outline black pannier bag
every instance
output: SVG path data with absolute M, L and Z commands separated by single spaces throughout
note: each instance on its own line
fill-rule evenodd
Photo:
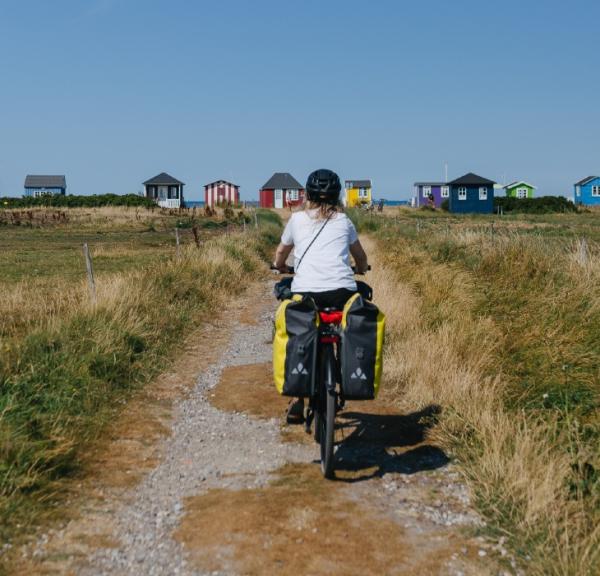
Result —
M 275 332 L 273 344 L 273 368 L 275 385 L 281 395 L 296 397 L 309 397 L 314 395 L 315 380 L 317 360 L 318 326 L 319 321 L 318 312 L 314 302 L 311 298 L 304 298 L 296 294 L 293 298 L 284 300 L 280 305 L 276 313 L 275 322 Z
M 341 382 L 344 398 L 351 400 L 366 400 L 373 399 L 378 395 L 382 371 L 382 356 L 384 339 L 385 317 L 375 304 L 364 299 L 358 292 L 348 300 L 344 307 L 341 328 L 340 361 Z

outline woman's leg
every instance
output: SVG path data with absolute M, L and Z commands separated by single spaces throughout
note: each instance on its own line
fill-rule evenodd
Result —
M 304 398 L 298 398 L 291 401 L 288 407 L 286 418 L 287 424 L 300 424 L 304 423 Z

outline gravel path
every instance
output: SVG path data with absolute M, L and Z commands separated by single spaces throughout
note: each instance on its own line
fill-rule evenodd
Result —
M 235 564 L 225 563 L 221 571 L 201 572 L 181 543 L 173 537 L 185 514 L 186 498 L 205 494 L 213 488 L 236 490 L 264 487 L 272 481 L 276 472 L 286 463 L 312 463 L 318 454 L 313 442 L 300 443 L 282 439 L 280 418 L 260 419 L 243 413 L 221 411 L 211 404 L 211 391 L 219 382 L 224 368 L 270 362 L 272 325 L 275 305 L 269 294 L 271 286 L 265 286 L 262 293 L 253 294 L 253 302 L 261 301 L 257 325 L 234 323 L 229 341 L 216 361 L 200 374 L 193 389 L 175 402 L 170 435 L 159 440 L 158 463 L 135 487 L 112 493 L 94 510 L 82 510 L 79 520 L 41 538 L 32 556 L 43 563 L 38 565 L 39 573 L 49 573 L 42 565 L 47 560 L 51 573 L 93 575 L 160 575 L 233 574 Z M 394 572 L 461 576 L 504 573 L 489 558 L 506 555 L 501 545 L 465 534 L 465 529 L 475 528 L 482 522 L 470 507 L 469 495 L 456 470 L 442 451 L 422 439 L 411 441 L 401 432 L 395 443 L 373 443 L 368 419 L 397 418 L 409 430 L 418 417 L 391 413 L 380 403 L 356 403 L 340 416 L 341 426 L 362 414 L 364 428 L 351 431 L 337 453 L 340 474 L 347 479 L 333 484 L 343 501 L 359 503 L 374 523 L 385 517 L 399 527 L 402 542 Z M 103 523 L 111 537 L 93 540 L 93 526 Z M 360 547 L 360 540 L 348 545 Z
M 268 362 L 272 356 L 270 346 L 272 311 L 264 310 L 258 326 L 236 325 L 231 343 L 218 361 L 200 376 L 193 392 L 176 406 L 172 435 L 166 442 L 164 459 L 135 490 L 133 501 L 118 511 L 116 538 L 121 544 L 118 548 L 101 549 L 89 559 L 90 565 L 79 573 L 87 575 L 110 574 L 160 575 L 196 573 L 188 566 L 181 546 L 171 536 L 179 521 L 185 497 L 198 494 L 212 487 L 239 489 L 266 484 L 270 473 L 289 461 L 310 461 L 314 456 L 314 450 L 305 446 L 280 442 L 280 423 L 276 420 L 258 420 L 241 413 L 228 413 L 217 410 L 208 401 L 210 391 L 219 381 L 223 367 Z

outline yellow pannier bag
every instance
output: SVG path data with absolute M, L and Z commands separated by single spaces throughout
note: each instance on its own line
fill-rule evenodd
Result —
M 341 382 L 344 398 L 358 400 L 374 399 L 378 395 L 382 373 L 385 317 L 375 304 L 365 299 L 358 293 L 349 298 L 344 307 L 341 328 L 340 361 Z
M 286 396 L 301 397 L 308 397 L 313 395 L 314 391 L 317 357 L 318 329 L 319 319 L 317 309 L 312 299 L 297 295 L 290 299 L 282 301 L 277 310 L 275 320 L 275 332 L 273 344 L 273 368 L 275 385 L 279 393 Z

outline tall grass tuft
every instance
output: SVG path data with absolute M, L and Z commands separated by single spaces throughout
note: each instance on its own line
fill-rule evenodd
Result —
M 385 303 L 389 332 L 385 369 L 387 384 L 393 388 L 398 404 L 416 407 L 438 402 L 444 413 L 432 435 L 457 457 L 490 533 L 505 537 L 528 574 L 591 575 L 600 571 L 600 341 L 600 272 L 597 244 L 590 242 L 582 259 L 581 245 L 552 230 L 531 234 L 526 227 L 510 227 L 490 233 L 489 224 L 480 227 L 477 221 L 445 219 L 419 230 L 409 218 L 393 222 L 378 220 L 377 262 L 372 277 L 378 299 Z

